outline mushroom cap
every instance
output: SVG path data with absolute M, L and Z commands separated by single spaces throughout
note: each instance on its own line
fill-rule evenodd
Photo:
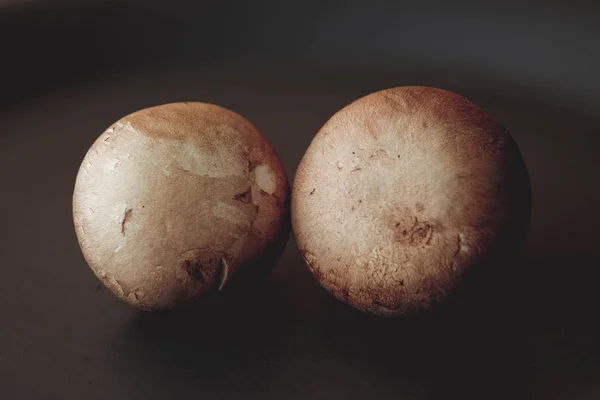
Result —
M 314 137 L 298 168 L 292 191 L 292 228 L 301 253 L 307 265 L 323 287 L 339 299 L 361 310 L 382 316 L 395 316 L 427 310 L 442 302 L 456 289 L 466 273 L 494 256 L 518 247 L 526 235 L 530 212 L 530 189 L 527 169 L 516 144 L 505 129 L 487 114 L 463 97 L 444 90 L 425 87 L 399 87 L 374 93 L 355 101 L 335 114 Z
M 128 303 L 147 310 L 167 309 L 193 300 L 211 288 L 220 288 L 241 270 L 256 267 L 283 235 L 287 238 L 286 226 L 289 187 L 285 171 L 271 144 L 251 123 L 236 113 L 215 105 L 200 103 L 173 103 L 141 110 L 124 117 L 106 130 L 95 142 L 86 154 L 78 173 L 73 196 L 74 225 L 82 252 L 91 269 L 113 293 Z

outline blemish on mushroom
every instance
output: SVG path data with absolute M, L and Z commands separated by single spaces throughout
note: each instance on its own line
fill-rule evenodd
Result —
M 469 251 L 469 247 L 467 246 L 465 242 L 465 238 L 463 234 L 461 233 L 460 233 L 457 235 L 458 239 L 458 251 L 467 252 Z
M 381 148 L 373 151 L 369 156 L 369 160 L 373 161 L 376 160 L 380 159 L 385 158 L 389 155 L 388 154 L 383 148 Z
M 252 172 L 256 167 L 258 164 L 259 166 L 259 162 L 251 159 L 249 159 L 247 164 L 248 172 Z M 249 157 L 248 155 L 247 157 Z
M 206 278 L 204 275 L 202 264 L 200 263 L 189 260 L 184 260 L 184 268 L 189 276 L 193 279 L 203 284 L 206 284 Z
M 309 267 L 312 269 L 314 268 L 314 265 L 316 261 L 316 257 L 311 253 L 305 250 L 301 252 L 302 255 Z
M 109 285 L 110 285 L 116 289 L 118 294 L 122 296 L 125 295 L 125 291 L 123 287 L 119 281 L 115 278 L 111 276 L 107 276 L 107 280 Z
M 314 187 L 310 193 L 310 195 L 313 195 L 316 189 Z
M 406 228 L 396 231 L 395 236 L 396 241 L 405 242 L 412 245 L 429 245 L 432 241 L 435 229 L 434 225 L 428 221 L 419 221 L 419 219 L 415 217 L 412 226 L 406 230 Z M 397 221 L 394 225 L 395 228 L 401 228 L 403 224 Z
M 123 218 L 121 224 L 121 232 L 124 237 L 125 234 L 126 224 L 130 219 L 132 215 L 132 209 L 127 207 L 126 207 Z
M 141 300 L 143 298 L 144 294 L 143 290 L 139 288 L 137 288 L 133 293 L 136 300 Z
M 260 194 L 263 196 L 271 196 L 277 199 L 279 199 L 279 196 L 274 193 L 268 193 L 265 191 L 261 189 L 260 190 Z
M 271 195 L 276 191 L 277 185 L 276 179 L 270 168 L 270 166 L 266 164 L 257 166 L 254 170 L 256 183 L 261 190 Z
M 234 195 L 233 199 L 237 201 L 239 201 L 245 204 L 250 203 L 253 201 L 252 196 L 252 188 L 248 187 L 244 192 Z

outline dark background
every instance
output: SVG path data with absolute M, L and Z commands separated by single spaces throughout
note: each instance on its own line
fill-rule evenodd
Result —
M 600 5 L 593 1 L 397 1 L 393 2 L 179 1 L 0 1 L 0 183 L 0 242 L 0 399 L 155 399 L 178 398 L 245 399 L 600 399 L 600 356 L 596 270 L 600 267 L 599 121 L 600 117 Z M 468 308 L 415 320 L 382 320 L 364 315 L 339 303 L 322 290 L 303 265 L 292 239 L 268 283 L 251 292 L 225 296 L 190 310 L 152 314 L 136 311 L 110 294 L 93 275 L 81 256 L 72 225 L 71 196 L 77 169 L 89 145 L 113 122 L 132 111 L 166 102 L 192 100 L 216 103 L 245 115 L 273 142 L 291 179 L 306 147 L 321 125 L 338 109 L 368 92 L 399 85 L 430 85 L 452 90 L 466 96 L 500 120 L 516 138 L 530 171 L 533 194 L 532 224 L 524 255 L 505 269 L 486 298 Z

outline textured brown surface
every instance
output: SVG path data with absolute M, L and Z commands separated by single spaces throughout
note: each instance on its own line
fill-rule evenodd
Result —
M 229 66 L 171 65 L 76 81 L 18 102 L 0 90 L 12 107 L 0 110 L 0 156 L 2 261 L 0 271 L 0 399 L 114 400 L 215 399 L 232 400 L 262 399 L 492 400 L 597 400 L 600 396 L 600 328 L 596 321 L 598 307 L 597 272 L 600 261 L 597 228 L 600 224 L 600 188 L 599 184 L 600 111 L 587 114 L 577 107 L 559 107 L 553 100 L 517 85 L 493 85 L 488 81 L 453 80 L 442 71 L 328 68 L 262 65 L 255 68 L 237 63 Z M 292 239 L 266 284 L 238 295 L 231 280 L 213 302 L 188 309 L 149 313 L 128 305 L 106 290 L 84 261 L 73 227 L 72 210 L 73 185 L 83 156 L 100 133 L 128 112 L 174 101 L 197 100 L 223 105 L 251 120 L 276 148 L 290 178 L 315 134 L 338 109 L 363 95 L 383 88 L 417 83 L 447 88 L 464 95 L 503 123 L 517 142 L 530 170 L 533 193 L 533 216 L 524 259 L 503 271 L 486 297 L 467 304 L 474 310 L 463 317 L 450 313 L 420 321 L 376 318 L 345 305 L 320 287 L 304 263 Z
M 316 135 L 301 162 L 294 183 L 292 201 L 292 222 L 296 239 L 306 263 L 322 285 L 338 298 L 362 310 L 385 316 L 392 316 L 430 308 L 453 292 L 464 275 L 475 265 L 484 263 L 501 250 L 506 252 L 524 239 L 529 220 L 530 199 L 528 174 L 517 146 L 505 129 L 480 109 L 459 95 L 444 90 L 422 87 L 404 87 L 380 91 L 357 100 L 334 115 Z
M 164 309 L 191 301 L 209 289 L 222 289 L 226 282 L 239 271 L 259 261 L 264 253 L 277 241 L 278 235 L 288 236 L 286 229 L 288 185 L 286 174 L 272 146 L 246 119 L 219 106 L 200 103 L 175 103 L 145 109 L 124 117 L 106 130 L 91 147 L 81 165 L 73 196 L 73 209 L 76 232 L 84 255 L 93 271 L 112 292 L 129 303 L 144 309 Z

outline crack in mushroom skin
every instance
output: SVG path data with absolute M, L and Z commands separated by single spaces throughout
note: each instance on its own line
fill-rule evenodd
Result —
M 190 302 L 212 288 L 223 289 L 241 271 L 256 266 L 280 235 L 288 236 L 285 231 L 289 191 L 286 174 L 272 146 L 250 123 L 238 115 L 221 107 L 200 103 L 174 103 L 139 111 L 124 118 L 111 126 L 91 147 L 80 167 L 73 196 L 73 208 L 75 228 L 83 254 L 90 267 L 113 293 L 130 304 L 146 310 L 168 309 Z M 119 167 L 109 172 L 105 167 L 107 159 L 120 159 Z M 112 277 L 119 285 L 107 281 L 98 271 Z
M 252 188 L 250 185 L 244 192 L 236 194 L 233 198 L 235 199 L 233 200 L 239 201 L 243 203 L 251 203 L 253 202 L 252 195 Z
M 298 167 L 292 191 L 292 227 L 297 243 L 310 270 L 320 283 L 337 298 L 358 309 L 385 317 L 391 317 L 426 311 L 443 302 L 456 291 L 463 278 L 471 269 L 499 256 L 508 257 L 518 249 L 526 234 L 530 216 L 531 199 L 528 173 L 517 146 L 504 127 L 463 97 L 440 89 L 405 86 L 374 93 L 358 100 L 336 113 L 315 136 Z
M 131 220 L 132 211 L 134 211 L 130 208 L 126 208 L 125 212 L 124 213 L 123 219 L 121 223 L 121 232 L 124 237 L 125 235 L 125 227 L 126 223 L 130 218 Z

